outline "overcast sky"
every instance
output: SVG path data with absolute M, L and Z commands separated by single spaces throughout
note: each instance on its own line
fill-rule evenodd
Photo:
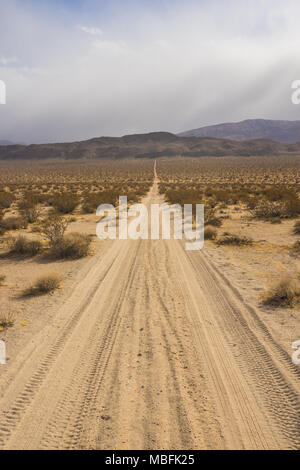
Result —
M 104 135 L 116 136 L 160 130 L 178 132 L 211 124 L 253 118 L 300 119 L 300 106 L 291 104 L 291 82 L 300 78 L 300 0 L 45 0 L 0 0 L 0 77 L 7 85 L 7 105 L 0 105 L 0 139 L 29 143 L 81 140 Z

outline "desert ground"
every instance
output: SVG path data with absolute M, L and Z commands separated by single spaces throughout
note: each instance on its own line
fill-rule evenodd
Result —
M 167 158 L 90 161 L 0 162 L 1 243 L 0 248 L 0 339 L 6 342 L 7 364 L 0 366 L 0 449 L 296 449 L 300 447 L 300 368 L 292 362 L 292 342 L 300 338 L 299 301 L 300 250 L 298 243 L 300 204 L 298 200 L 300 176 L 300 158 L 296 156 L 273 157 Z M 96 236 L 96 207 L 102 201 L 115 203 L 118 194 L 129 194 L 129 204 L 142 200 L 148 206 L 154 203 L 204 203 L 206 216 L 205 245 L 201 251 L 187 252 L 182 240 L 99 240 Z M 48 233 L 58 225 L 64 229 L 53 242 Z M 38 283 L 41 276 L 49 282 Z

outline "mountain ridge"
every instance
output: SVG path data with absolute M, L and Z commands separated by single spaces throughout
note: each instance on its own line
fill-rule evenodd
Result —
M 39 160 L 48 159 L 91 159 L 108 158 L 115 159 L 132 157 L 137 158 L 181 157 L 224 156 L 239 156 L 243 157 L 288 154 L 300 154 L 300 142 L 293 144 L 284 144 L 265 139 L 260 139 L 241 141 L 208 137 L 183 137 L 167 132 L 152 132 L 147 134 L 140 134 L 126 135 L 122 137 L 97 137 L 89 140 L 65 143 L 58 143 L 0 146 L 0 160 L 35 159 Z
M 208 137 L 223 138 L 240 141 L 248 140 L 265 139 L 283 143 L 295 143 L 300 141 L 300 120 L 293 121 L 285 120 L 255 119 L 246 119 L 246 120 L 235 122 L 227 122 L 219 124 L 201 127 L 176 134 L 181 137 Z

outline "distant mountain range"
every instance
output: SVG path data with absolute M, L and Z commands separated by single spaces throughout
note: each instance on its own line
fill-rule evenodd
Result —
M 182 137 L 211 137 L 241 141 L 257 139 L 265 139 L 283 143 L 293 143 L 300 142 L 300 121 L 271 120 L 259 119 L 252 119 L 234 123 L 226 123 L 198 128 L 177 134 Z
M 226 156 L 236 156 L 240 157 L 274 155 L 300 155 L 300 143 L 285 144 L 263 139 L 242 141 L 205 137 L 184 137 L 165 132 L 155 132 L 147 134 L 140 134 L 121 137 L 101 137 L 79 142 L 29 145 L 16 145 L 0 146 L 0 160 L 33 159 L 87 159 L 110 158 L 116 159 L 133 157 L 139 158 L 181 157 Z
M 14 145 L 16 144 L 12 142 L 7 140 L 0 140 L 0 146 L 3 146 Z

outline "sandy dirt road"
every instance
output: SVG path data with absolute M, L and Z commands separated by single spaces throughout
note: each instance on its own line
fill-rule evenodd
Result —
M 205 250 L 187 253 L 182 242 L 177 240 L 115 240 L 100 261 L 94 260 L 63 306 L 58 309 L 54 321 L 44 327 L 10 363 L 0 380 L 0 448 L 5 449 L 256 449 L 300 448 L 299 370 L 292 364 L 291 359 L 274 340 L 254 309 L 247 305 L 214 263 L 213 256 Z M 156 177 L 146 203 L 160 202 Z

